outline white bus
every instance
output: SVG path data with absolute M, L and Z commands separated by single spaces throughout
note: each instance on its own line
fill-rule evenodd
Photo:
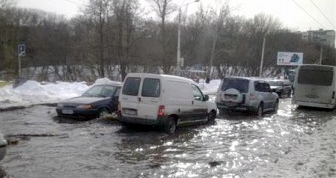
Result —
M 321 108 L 334 109 L 336 106 L 335 94 L 336 88 L 336 67 L 334 66 L 322 65 L 306 64 L 304 65 L 300 65 L 297 69 L 295 78 L 293 86 L 294 87 L 294 91 L 292 99 L 292 103 L 299 106 L 303 106 Z

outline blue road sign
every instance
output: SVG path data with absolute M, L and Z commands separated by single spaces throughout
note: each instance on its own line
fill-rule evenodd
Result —
M 26 51 L 25 50 L 25 44 L 19 44 L 18 47 L 18 55 L 21 56 L 25 56 Z

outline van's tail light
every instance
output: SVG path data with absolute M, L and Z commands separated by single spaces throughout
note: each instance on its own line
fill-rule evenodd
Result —
M 252 94 L 250 94 L 249 100 L 256 100 L 257 99 L 256 95 Z
M 332 95 L 332 99 L 336 98 L 335 97 L 335 91 L 333 91 Z
M 165 106 L 164 105 L 160 105 L 158 109 L 158 117 L 163 117 L 165 114 Z

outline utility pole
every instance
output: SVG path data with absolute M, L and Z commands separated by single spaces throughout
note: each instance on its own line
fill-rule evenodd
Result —
M 178 34 L 177 47 L 177 67 L 180 67 L 182 62 L 181 59 L 181 48 L 180 50 L 181 46 L 180 42 L 181 40 L 181 11 L 182 7 L 183 7 L 195 2 L 199 2 L 199 0 L 194 0 L 194 1 L 183 5 L 179 7 L 179 11 L 178 24 L 178 32 L 177 36 Z
M 263 68 L 264 54 L 265 46 L 266 38 L 264 35 L 262 49 L 261 59 L 260 66 L 259 77 L 263 77 L 263 74 L 262 76 L 263 72 Z

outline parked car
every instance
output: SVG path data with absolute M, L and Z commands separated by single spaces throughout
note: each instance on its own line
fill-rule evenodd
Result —
M 262 116 L 264 112 L 271 111 L 277 112 L 278 108 L 279 98 L 277 94 L 272 91 L 269 84 L 265 79 L 260 78 L 246 77 L 242 77 L 230 76 L 224 78 L 221 83 L 217 91 L 216 96 L 216 103 L 219 110 L 220 114 L 226 113 L 229 111 L 246 111 L 255 113 L 259 116 Z
M 2 134 L 1 132 L 0 134 L 0 162 L 5 156 L 7 144 L 7 141 Z
M 95 85 L 90 88 L 80 96 L 65 100 L 58 103 L 56 109 L 57 115 L 61 117 L 86 118 L 90 119 L 91 118 L 99 117 L 103 117 L 108 114 L 113 114 L 117 116 L 118 103 L 118 99 L 122 84 L 123 83 L 117 82 L 109 82 L 111 83 Z
M 204 95 L 197 85 L 193 80 L 187 78 L 170 75 L 142 73 L 131 73 L 126 76 L 119 99 L 120 105 L 120 114 L 119 121 L 127 125 L 130 124 L 136 124 L 158 126 L 168 133 L 174 133 L 178 126 L 182 126 L 200 123 L 206 123 L 214 121 L 217 113 L 216 103 L 209 101 L 209 95 Z
M 278 94 L 280 98 L 286 97 L 290 97 L 292 92 L 292 86 L 290 81 L 288 80 L 275 79 L 273 80 L 268 80 L 269 83 L 271 87 L 272 91 Z

